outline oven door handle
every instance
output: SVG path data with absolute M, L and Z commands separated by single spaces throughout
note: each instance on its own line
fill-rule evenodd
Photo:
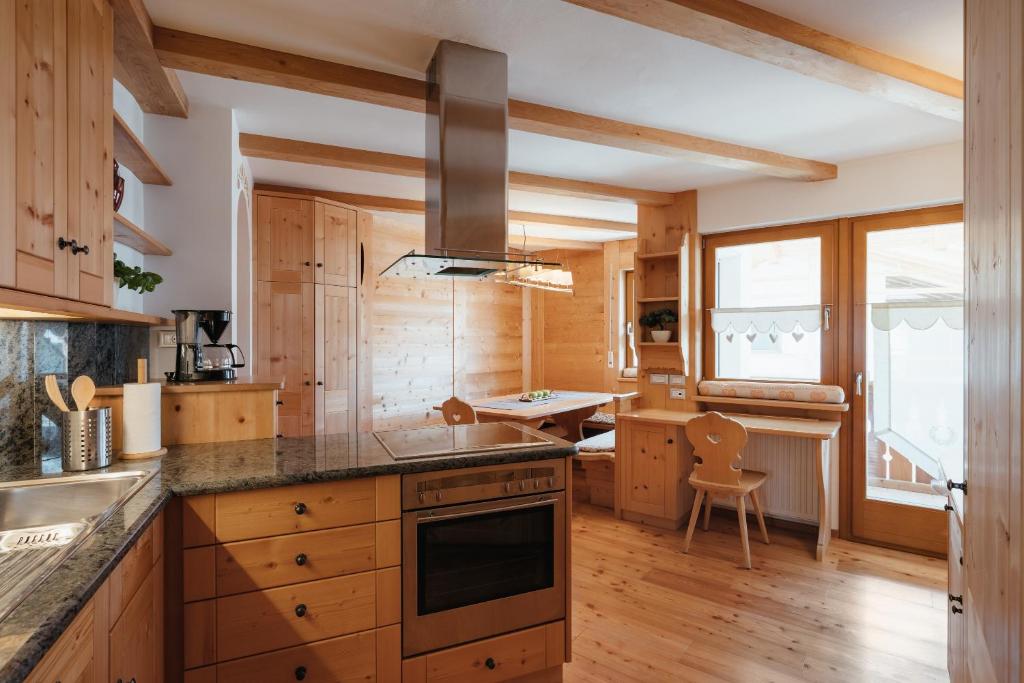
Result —
M 417 514 L 417 524 L 476 516 L 482 514 L 547 506 L 557 504 L 558 498 L 541 498 L 536 501 L 511 505 L 496 505 L 493 507 L 440 514 L 435 514 L 431 511 L 422 511 Z

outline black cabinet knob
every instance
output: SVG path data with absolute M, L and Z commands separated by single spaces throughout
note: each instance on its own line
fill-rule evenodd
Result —
M 317 386 L 324 386 L 324 382 L 319 380 L 316 382 Z
M 284 401 L 280 400 L 277 400 L 275 404 L 279 406 L 284 404 Z
M 311 263 L 310 261 L 306 261 L 305 260 L 304 265 L 307 266 L 307 267 L 311 265 Z
M 295 680 L 301 681 L 305 679 L 307 674 L 307 670 L 305 666 L 297 666 L 294 672 Z
M 275 437 L 279 438 L 283 438 L 283 434 L 279 434 L 281 433 L 275 435 L 277 436 Z
M 669 438 L 668 440 L 667 438 L 667 444 L 669 444 L 669 445 L 673 444 L 673 439 Z
M 306 386 L 310 386 L 311 385 L 311 381 L 307 380 L 303 382 Z
M 308 559 L 306 553 L 299 553 L 295 558 L 295 563 L 299 566 L 303 566 L 307 563 Z
M 295 608 L 295 613 L 297 617 L 304 617 L 307 612 L 307 605 L 300 603 Z
M 955 614 L 962 614 L 964 610 L 962 608 L 958 608 L 955 604 L 951 608 L 952 613 Z
M 947 489 L 951 491 L 955 489 L 959 489 L 965 494 L 967 494 L 967 482 L 955 482 L 950 479 L 947 482 Z
M 317 262 L 315 267 L 322 268 L 324 264 L 321 262 Z
M 294 506 L 294 510 L 297 515 L 302 515 L 306 513 L 308 508 L 304 502 L 299 502 Z
M 948 598 L 950 602 L 959 602 L 962 606 L 963 602 L 963 596 L 961 595 L 956 595 L 950 594 L 949 593 Z
M 496 663 L 494 659 L 489 657 L 485 660 L 485 665 L 488 669 L 492 670 L 496 668 Z

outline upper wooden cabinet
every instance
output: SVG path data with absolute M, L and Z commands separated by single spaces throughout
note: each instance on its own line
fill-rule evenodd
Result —
M 42 0 L 38 2 L 0 2 L 0 109 L 15 115 L 0 117 L 0 212 L 0 286 L 110 306 L 113 298 L 112 185 L 112 147 L 113 11 L 106 1 Z
M 256 240 L 257 280 L 269 282 L 314 282 L 315 239 L 314 214 L 314 204 L 312 200 L 278 197 L 258 194 L 256 212 Z
M 315 210 L 315 282 L 323 284 L 352 287 L 356 286 L 358 266 L 357 214 L 355 210 L 317 202 Z

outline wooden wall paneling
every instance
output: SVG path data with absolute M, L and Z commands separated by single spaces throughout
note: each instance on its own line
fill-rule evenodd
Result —
M 316 368 L 316 434 L 354 433 L 357 429 L 356 370 L 357 336 L 356 289 L 330 285 L 316 285 L 316 335 L 315 346 Z
M 67 264 L 68 296 L 86 302 L 107 305 L 113 304 L 113 220 L 112 195 L 113 37 L 113 16 L 109 3 L 67 3 L 68 76 L 67 86 L 68 145 L 67 149 L 68 237 L 89 250 L 70 257 Z
M 522 387 L 522 329 L 520 324 L 522 313 L 522 298 L 518 288 L 489 281 L 467 281 L 453 280 L 456 304 L 455 313 L 455 343 L 456 355 L 455 394 L 464 400 L 479 398 L 486 396 L 521 392 Z
M 966 36 L 965 198 L 967 366 L 966 385 L 966 475 L 969 487 L 964 499 L 965 590 L 963 616 L 967 621 L 966 663 L 971 681 L 1019 681 L 1022 675 L 1021 652 L 1024 645 L 1022 573 L 1024 569 L 1022 469 L 1022 304 L 1024 285 L 1024 106 L 1024 8 L 1018 0 L 967 0 L 965 7 Z
M 538 290 L 544 301 L 544 320 L 543 343 L 545 388 L 582 391 L 603 391 L 605 387 L 605 376 L 607 340 L 604 294 L 604 251 L 559 251 L 540 254 L 547 260 L 554 260 L 573 273 L 573 294 Z
M 358 406 L 357 417 L 359 431 L 372 431 L 374 400 L 373 385 L 374 375 L 373 338 L 373 321 L 374 293 L 376 285 L 377 273 L 374 267 L 373 249 L 374 217 L 369 211 L 359 211 L 357 215 L 358 269 L 356 282 L 358 295 L 357 316 L 357 375 L 356 386 Z
M 314 202 L 310 200 L 268 196 L 257 193 L 256 225 L 257 280 L 281 282 L 314 282 L 315 234 Z
M 18 207 L 17 196 L 17 151 L 18 147 L 17 126 L 18 99 L 17 94 L 17 37 L 16 8 L 19 3 L 8 1 L 0 3 L 0 246 L 0 278 L 0 286 L 13 288 L 16 284 L 17 224 Z
M 70 253 L 57 247 L 57 237 L 67 236 L 67 6 L 62 0 L 42 0 L 38 2 L 18 3 L 15 10 L 16 42 L 16 74 L 17 128 L 16 151 L 16 288 L 57 296 L 68 296 L 67 260 Z

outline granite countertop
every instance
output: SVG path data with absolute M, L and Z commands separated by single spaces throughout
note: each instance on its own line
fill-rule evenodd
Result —
M 189 393 L 230 392 L 280 390 L 284 388 L 284 380 L 280 378 L 255 378 L 247 377 L 233 380 L 197 382 L 169 382 L 162 380 L 149 383 L 160 383 L 162 393 L 174 394 Z M 99 386 L 96 391 L 96 396 L 119 396 L 123 394 L 123 385 Z
M 0 623 L 0 683 L 22 681 L 104 581 L 122 557 L 174 495 L 194 495 L 263 488 L 302 483 L 497 464 L 567 456 L 577 453 L 575 445 L 555 438 L 548 446 L 398 462 L 383 448 L 372 433 L 348 435 L 271 439 L 168 447 L 168 454 L 155 461 L 118 462 L 100 472 L 147 470 L 154 473 L 152 479 L 107 520 Z M 0 482 L 62 476 L 59 458 L 20 466 L 0 466 Z

